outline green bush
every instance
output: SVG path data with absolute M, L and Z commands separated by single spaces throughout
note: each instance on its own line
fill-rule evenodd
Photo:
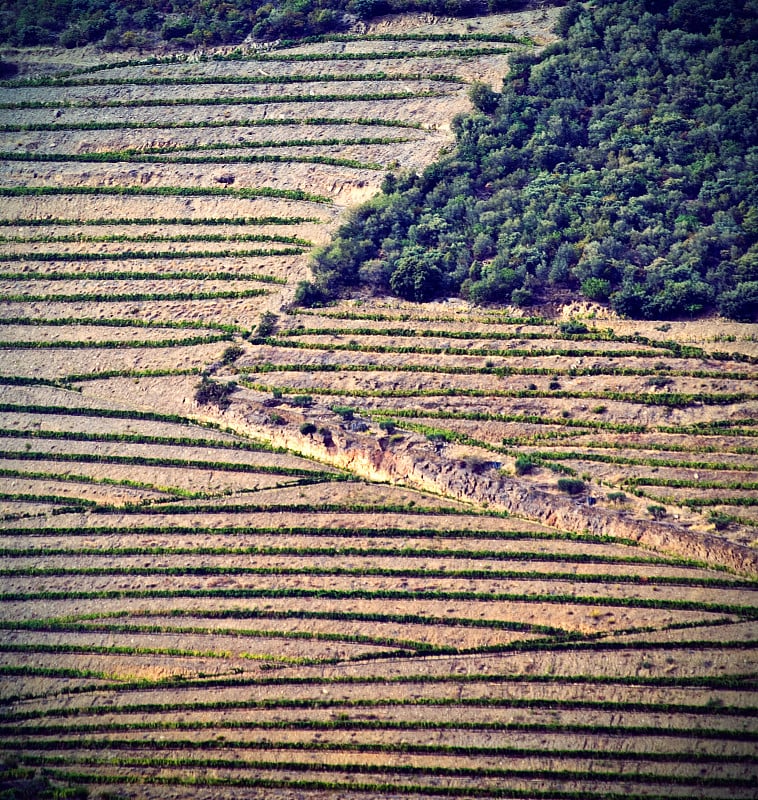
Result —
M 559 478 L 557 482 L 557 486 L 559 490 L 570 495 L 577 495 L 582 493 L 586 488 L 585 483 L 583 480 L 572 478 Z
M 207 405 L 211 404 L 215 405 L 221 409 L 226 409 L 230 404 L 230 397 L 238 388 L 235 382 L 221 383 L 204 376 L 201 382 L 196 388 L 195 397 L 196 402 L 202 405 Z
M 226 365 L 231 365 L 240 357 L 244 354 L 244 348 L 238 345 L 231 345 L 224 350 L 221 359 L 222 363 Z
M 530 455 L 521 455 L 516 458 L 514 470 L 517 476 L 520 476 L 532 473 L 537 464 Z

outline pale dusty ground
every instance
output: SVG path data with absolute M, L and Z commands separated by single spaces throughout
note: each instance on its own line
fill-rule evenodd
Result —
M 111 349 L 39 350 L 0 350 L 0 374 L 52 379 L 73 375 L 89 374 L 112 370 L 197 369 L 212 361 L 218 359 L 228 343 L 218 342 L 210 345 L 180 346 L 169 348 L 123 348 Z

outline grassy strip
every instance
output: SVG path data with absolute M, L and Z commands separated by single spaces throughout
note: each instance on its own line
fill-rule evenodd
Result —
M 381 776 L 387 783 L 381 784 L 384 791 L 389 793 L 391 786 L 405 794 L 439 794 L 433 785 L 412 784 L 404 785 L 395 782 L 401 776 L 417 776 L 421 779 L 463 779 L 538 780 L 568 782 L 581 780 L 628 783 L 744 789 L 754 785 L 752 777 L 705 777 L 701 775 L 662 776 L 657 773 L 626 772 L 620 771 L 547 769 L 539 767 L 524 769 L 504 767 L 422 766 L 403 764 L 388 765 L 365 763 L 316 763 L 304 761 L 178 756 L 115 757 L 86 755 L 71 759 L 77 766 L 139 767 L 154 770 L 160 769 L 201 770 L 204 776 L 218 769 L 253 770 L 278 770 L 297 773 L 341 773 L 346 776 L 369 775 Z M 332 783 L 329 779 L 299 781 L 289 777 L 262 779 L 246 777 L 215 776 L 198 780 L 194 777 L 161 775 L 157 782 L 162 784 L 178 782 L 184 784 L 251 786 L 276 784 L 283 786 L 320 784 L 324 789 L 334 787 L 349 791 L 354 785 L 350 779 Z M 466 787 L 447 784 L 443 788 L 444 796 L 473 797 L 512 797 L 511 790 L 502 786 L 492 787 L 477 786 L 470 795 Z M 36 754 L 32 756 L 20 756 L 21 763 L 39 766 L 57 764 L 66 765 L 66 758 Z M 144 782 L 153 784 L 155 776 L 151 774 Z M 364 790 L 375 791 L 374 785 L 366 784 Z M 109 774 L 107 781 L 113 781 L 115 776 Z
M 63 496 L 19 493 L 7 492 L 0 492 L 0 500 L 21 502 L 46 503 L 65 506 L 59 513 L 65 513 L 71 510 L 79 511 L 83 508 L 94 508 L 98 504 L 94 501 L 80 498 Z
M 490 570 L 429 568 L 423 569 L 404 567 L 393 568 L 381 567 L 302 566 L 292 567 L 281 566 L 249 567 L 212 566 L 208 565 L 196 566 L 185 564 L 178 567 L 143 567 L 110 565 L 106 567 L 38 567 L 0 568 L 0 576 L 11 577 L 22 576 L 35 577 L 82 576 L 151 576 L 155 575 L 172 576 L 257 575 L 261 576 L 376 577 L 455 580 L 466 579 L 476 580 L 543 581 L 585 584 L 700 587 L 715 589 L 752 589 L 751 584 L 745 581 L 722 579 L 636 575 L 580 574 L 573 572 L 546 572 L 538 570 Z M 112 482 L 108 479 L 90 479 L 83 477 L 84 482 Z M 76 482 L 81 476 L 70 476 Z M 176 490 L 184 495 L 193 493 Z M 142 488 L 143 484 L 135 484 Z
M 14 548 L 0 547 L 0 557 L 11 558 L 67 555 L 76 556 L 106 556 L 110 557 L 151 555 L 234 556 L 239 555 L 262 556 L 365 557 L 395 557 L 399 559 L 448 558 L 493 561 L 523 561 L 543 563 L 601 564 L 610 565 L 681 566 L 670 559 L 651 557 L 610 556 L 582 553 L 549 553 L 537 551 L 517 551 L 495 552 L 491 550 L 441 549 L 417 547 L 400 547 L 396 548 L 380 547 L 335 546 L 325 547 L 301 546 L 276 546 L 216 547 L 205 545 L 197 547 L 175 547 L 167 546 L 91 548 L 40 548 L 36 547 Z M 747 581 L 732 580 L 729 585 L 742 587 Z
M 346 474 L 291 467 L 281 467 L 231 462 L 205 461 L 189 459 L 161 457 L 107 455 L 98 453 L 89 454 L 83 453 L 53 453 L 18 451 L 0 451 L 0 459 L 8 459 L 26 461 L 48 461 L 74 463 L 113 464 L 152 467 L 180 467 L 184 469 L 207 469 L 219 472 L 285 475 L 299 477 L 317 477 L 324 480 L 345 480 L 350 478 Z
M 460 58 L 487 55 L 494 55 L 509 54 L 513 52 L 513 47 L 495 47 L 486 48 L 453 48 L 440 51 L 421 51 L 411 50 L 383 52 L 327 53 L 290 54 L 282 53 L 262 53 L 246 54 L 239 60 L 258 62 L 303 62 L 348 61 L 393 60 L 403 59 L 449 57 Z
M 539 357 L 550 356 L 575 357 L 598 356 L 598 350 L 573 348 L 562 349 L 556 348 L 511 349 L 507 350 L 489 349 L 472 349 L 448 347 L 397 346 L 383 345 L 361 345 L 357 343 L 338 344 L 334 343 L 305 342 L 291 339 L 272 337 L 265 340 L 265 344 L 285 348 L 326 351 L 339 351 L 377 353 L 432 355 L 458 355 L 492 357 L 522 357 L 526 356 Z M 602 351 L 602 356 L 608 358 L 641 357 L 659 357 L 661 351 L 649 350 L 622 350 Z
M 226 281 L 247 281 L 286 285 L 286 279 L 264 274 L 240 272 L 179 271 L 171 272 L 144 272 L 132 270 L 126 271 L 106 271 L 84 273 L 70 272 L 32 272 L 28 271 L 9 273 L 0 273 L 0 280 L 15 281 L 40 280 L 51 281 L 100 280 L 173 280 Z M 63 261 L 98 261 L 104 259 L 94 254 L 81 258 L 74 254 L 63 254 Z M 120 254 L 108 254 L 107 260 L 119 260 Z M 1 319 L 0 325 L 7 324 L 5 319 Z M 187 254 L 188 258 L 196 257 L 196 254 Z M 132 258 L 135 254 L 127 254 L 126 258 Z M 145 253 L 144 258 L 151 258 L 150 254 Z M 250 253 L 240 253 L 244 257 Z M 182 258 L 178 254 L 172 258 Z
M 224 187 L 185 187 L 107 186 L 0 186 L 0 197 L 24 197 L 74 195 L 112 196 L 189 197 L 231 197 L 239 199 L 247 199 L 260 197 L 279 198 L 305 201 L 322 204 L 332 204 L 331 198 L 298 190 L 277 189 L 269 187 L 245 188 L 235 189 Z
M 28 643 L 7 643 L 0 643 L 0 653 L 72 654 L 144 656 L 149 655 L 186 658 L 225 659 L 234 658 L 265 661 L 289 664 L 308 665 L 319 663 L 337 663 L 336 659 L 317 659 L 281 656 L 273 654 L 237 653 L 210 650 L 206 651 L 189 649 L 106 645 L 88 645 Z
M 359 398 L 380 398 L 395 397 L 400 398 L 423 397 L 492 397 L 525 399 L 530 398 L 546 398 L 608 400 L 645 405 L 659 405 L 669 407 L 686 407 L 698 403 L 705 405 L 724 405 L 748 402 L 758 399 L 758 395 L 744 392 L 720 393 L 662 393 L 623 392 L 615 391 L 577 391 L 528 389 L 520 390 L 471 390 L 454 388 L 416 389 L 387 389 L 373 390 L 351 389 L 333 389 L 329 387 L 309 387 L 305 389 L 291 389 L 284 387 L 276 387 L 284 393 L 298 394 L 302 393 L 332 395 L 336 394 Z M 250 387 L 262 391 L 271 391 L 272 387 L 253 383 Z
M 44 415 L 90 417 L 113 419 L 140 420 L 175 423 L 196 427 L 222 430 L 220 425 L 209 422 L 200 422 L 191 418 L 176 414 L 164 414 L 146 411 L 94 408 L 82 408 L 53 405 L 4 403 L 0 402 L 0 412 L 30 413 Z M 255 445 L 259 449 L 277 453 L 287 453 L 286 449 L 274 447 L 258 440 Z
M 599 365 L 583 368 L 571 367 L 566 369 L 549 367 L 455 366 L 432 364 L 417 365 L 411 364 L 302 364 L 263 363 L 244 367 L 242 371 L 254 373 L 277 372 L 404 372 L 426 374 L 475 375 L 492 375 L 503 378 L 516 375 L 557 377 L 610 376 L 633 376 L 645 377 L 656 374 L 656 370 Z M 753 380 L 756 376 L 743 372 L 724 372 L 700 370 L 667 370 L 665 374 L 675 377 L 711 378 L 721 380 Z M 468 396 L 480 396 L 480 390 L 457 389 L 452 391 L 457 391 Z M 482 392 L 481 397 L 496 393 L 496 389 L 491 392 Z
M 534 40 L 529 36 L 518 37 L 509 33 L 468 33 L 447 32 L 443 33 L 404 33 L 370 34 L 366 33 L 356 34 L 331 33 L 281 41 L 276 45 L 279 49 L 321 42 L 357 42 L 361 43 L 370 41 L 411 42 L 491 42 L 530 45 L 535 45 Z
M 43 75 L 0 82 L 2 88 L 102 86 L 173 86 L 196 85 L 206 86 L 227 85 L 279 85 L 284 84 L 333 82 L 424 81 L 462 84 L 466 81 L 459 77 L 444 74 L 408 73 L 325 73 L 314 76 L 308 75 L 268 75 L 264 76 L 248 75 L 217 75 L 207 74 L 196 76 L 185 75 L 170 77 L 153 75 L 149 77 L 130 76 L 126 78 L 93 78 L 82 80 L 74 78 Z
M 390 676 L 378 674 L 367 677 L 344 675 L 337 677 L 312 676 L 307 678 L 276 676 L 211 676 L 189 677 L 182 675 L 170 676 L 159 681 L 161 688 L 170 689 L 258 687 L 277 687 L 356 686 L 360 685 L 383 686 L 427 684 L 431 686 L 446 685 L 498 684 L 573 685 L 592 686 L 673 688 L 698 691 L 705 690 L 720 690 L 749 692 L 758 689 L 754 673 L 743 674 L 678 677 L 666 676 L 618 676 L 573 674 L 569 675 L 543 674 L 506 674 L 456 673 L 436 675 L 426 672 L 419 674 Z M 143 678 L 116 680 L 109 686 L 70 687 L 61 689 L 61 694 L 77 694 L 101 691 L 125 691 L 155 688 L 156 681 Z M 154 721 L 150 723 L 108 723 L 108 730 L 145 729 L 146 725 L 158 729 L 186 729 L 197 730 L 213 727 L 214 722 L 195 722 L 191 723 Z M 56 709 L 1 713 L 0 720 L 15 722 L 54 716 L 68 715 L 68 709 L 60 707 Z M 15 673 L 48 669 L 26 665 L 5 667 Z M 71 732 L 82 733 L 100 730 L 100 726 L 70 726 Z M 87 670 L 64 670 L 65 676 L 90 677 Z M 18 727 L 0 727 L 0 735 L 12 735 L 18 732 Z M 33 732 L 43 733 L 54 726 L 38 726 Z
M 143 77 L 136 75 L 118 78 L 96 78 L 80 79 L 73 77 L 59 77 L 55 75 L 43 75 L 0 82 L 2 88 L 35 88 L 54 87 L 59 88 L 113 86 L 123 87 L 138 86 L 156 87 L 161 86 L 215 86 L 282 85 L 320 83 L 373 82 L 400 82 L 407 81 L 432 82 L 464 85 L 467 81 L 460 76 L 437 73 L 410 72 L 406 73 L 391 73 L 381 71 L 370 73 L 365 72 L 351 73 L 323 73 L 316 75 L 285 74 L 281 75 L 219 75 L 207 74 L 201 75 L 157 76 Z
M 474 340 L 491 340 L 500 341 L 523 340 L 547 340 L 556 339 L 572 341 L 606 341 L 642 344 L 648 344 L 648 340 L 643 340 L 639 337 L 615 335 L 612 330 L 602 331 L 589 330 L 582 334 L 568 334 L 557 331 L 545 332 L 506 332 L 456 331 L 410 328 L 333 328 L 319 327 L 313 328 L 295 327 L 278 332 L 278 337 L 311 336 L 319 336 L 323 335 L 340 336 L 352 335 L 359 336 L 384 336 L 417 338 L 438 338 L 469 341 Z
M 200 492 L 195 492 L 174 487 L 158 486 L 144 482 L 126 479 L 99 478 L 91 476 L 62 473 L 30 472 L 0 468 L 0 477 L 6 477 L 21 478 L 31 480 L 44 480 L 56 482 L 65 482 L 101 486 L 110 486 L 131 488 L 191 499 L 196 499 L 208 497 L 208 493 Z
M 47 379 L 31 377 L 5 376 L 0 375 L 0 385 L 31 386 L 51 386 L 71 390 L 74 383 L 90 380 L 102 380 L 117 377 L 128 377 L 137 379 L 145 377 L 161 377 L 185 375 L 201 375 L 202 370 L 199 366 L 195 368 L 176 369 L 131 370 L 127 369 L 117 370 L 104 370 L 100 372 L 81 374 L 70 374 L 54 379 Z
M 207 259 L 284 256 L 299 255 L 306 251 L 299 247 L 288 247 L 284 248 L 260 248 L 245 250 L 175 251 L 126 250 L 119 252 L 102 252 L 90 253 L 44 252 L 0 253 L 0 263 L 14 262 L 18 261 L 43 262 L 77 261 L 77 262 L 139 260 L 147 259 L 166 260 L 201 258 Z M 261 275 L 254 279 L 282 283 L 287 281 Z M 50 277 L 42 273 L 32 273 L 31 277 Z M 125 277 L 135 277 L 133 272 L 121 272 Z M 224 273 L 226 279 L 233 279 L 235 273 Z M 204 278 L 209 279 L 206 273 L 200 273 Z M 253 279 L 247 276 L 242 279 Z M 25 274 L 18 277 L 25 278 Z
M 292 536 L 304 535 L 317 537 L 324 536 L 343 538 L 363 537 L 370 538 L 424 538 L 464 540 L 469 539 L 516 541 L 567 541 L 591 544 L 603 544 L 622 545 L 638 549 L 639 543 L 633 540 L 606 535 L 550 531 L 527 531 L 511 530 L 495 531 L 466 529 L 430 530 L 425 528 L 382 527 L 379 519 L 372 528 L 328 526 L 321 527 L 309 526 L 294 526 L 258 527 L 250 526 L 194 527 L 198 535 L 220 537 L 254 534 Z M 68 538 L 79 536 L 99 536 L 145 534 L 149 535 L 166 533 L 165 526 L 94 526 L 86 529 L 66 527 L 50 527 L 40 530 L 21 528 L 16 529 L 8 528 L 2 530 L 2 535 L 27 537 L 56 535 Z M 676 558 L 668 558 L 666 563 L 702 568 L 719 569 L 700 562 Z
M 239 299 L 264 296 L 268 294 L 268 290 L 256 289 L 227 291 L 144 293 L 135 292 L 122 294 L 108 293 L 83 293 L 36 295 L 28 294 L 10 294 L 0 293 L 0 302 L 26 303 L 45 302 L 120 302 L 206 300 L 211 299 Z
M 721 462 L 683 461 L 676 459 L 646 458 L 636 458 L 581 452 L 543 451 L 537 450 L 528 454 L 537 459 L 555 461 L 572 460 L 627 465 L 639 465 L 655 467 L 669 467 L 683 469 L 704 469 L 716 471 L 755 471 L 755 466 L 749 463 L 741 464 L 734 464 Z M 706 485 L 702 485 L 697 481 L 684 481 L 679 484 L 675 482 L 669 483 L 664 479 L 639 477 L 624 479 L 624 483 L 631 486 L 646 485 L 657 486 L 680 485 L 695 488 L 711 488 Z
M 0 132 L 84 131 L 101 130 L 162 129 L 184 129 L 207 128 L 288 126 L 317 125 L 366 125 L 382 127 L 395 127 L 419 130 L 425 129 L 422 123 L 399 120 L 388 120 L 380 118 L 306 117 L 301 119 L 292 117 L 268 118 L 262 119 L 186 121 L 174 122 L 170 121 L 160 122 L 124 122 L 114 121 L 104 122 L 92 121 L 77 123 L 40 123 L 18 124 L 0 124 Z
M 463 419 L 475 421 L 491 421 L 523 423 L 584 429 L 605 430 L 621 433 L 646 433 L 650 430 L 647 426 L 627 423 L 613 423 L 600 420 L 582 420 L 561 417 L 552 418 L 534 414 L 489 414 L 482 412 L 438 412 L 416 409 L 371 409 L 370 414 L 379 418 L 414 418 L 419 417 L 433 419 Z M 715 427 L 711 429 L 699 429 L 688 431 L 673 430 L 667 426 L 658 426 L 651 429 L 663 433 L 687 433 L 697 435 L 712 435 L 716 436 L 733 435 L 757 436 L 758 431 L 745 431 L 741 429 L 730 432 L 729 427 Z M 404 427 L 427 434 L 426 427 L 402 423 Z M 750 424 L 753 420 L 738 420 Z M 485 445 L 491 449 L 500 449 L 491 445 Z M 677 467 L 682 462 L 676 462 Z
M 619 598 L 550 593 L 546 594 L 431 590 L 421 589 L 415 591 L 384 589 L 372 590 L 350 589 L 343 590 L 278 588 L 266 589 L 164 589 L 134 590 L 121 589 L 86 591 L 70 591 L 8 592 L 0 594 L 0 602 L 58 601 L 68 600 L 184 598 L 253 599 L 287 598 L 308 599 L 315 598 L 339 600 L 439 600 L 452 601 L 546 603 L 625 608 L 648 608 L 672 610 L 712 612 L 719 614 L 734 614 L 749 620 L 758 617 L 758 609 L 753 606 L 698 601 L 666 600 L 655 598 Z M 647 647 L 671 647 L 670 643 L 643 643 Z M 633 645 L 618 643 L 612 649 L 634 649 Z M 700 643 L 712 647 L 715 643 Z
M 288 154 L 237 155 L 231 156 L 146 155 L 128 153 L 121 151 L 108 151 L 104 152 L 67 154 L 33 153 L 0 153 L 0 159 L 13 162 L 74 163 L 157 163 L 206 164 L 275 163 L 314 163 L 358 169 L 383 170 L 387 167 L 381 163 L 318 155 L 292 153 Z
M 64 109 L 144 108 L 191 106 L 195 107 L 247 105 L 273 105 L 281 103 L 342 102 L 399 100 L 422 98 L 430 98 L 447 96 L 448 92 L 432 91 L 399 91 L 393 92 L 333 93 L 313 94 L 281 94 L 269 96 L 253 95 L 249 96 L 191 97 L 166 97 L 159 99 L 142 98 L 137 100 L 91 100 L 87 102 L 53 101 L 27 101 L 16 103 L 0 103 L 0 110 Z
M 256 638 L 340 642 L 386 647 L 390 646 L 396 649 L 408 649 L 426 653 L 445 653 L 449 648 L 442 648 L 422 642 L 386 637 L 344 633 L 330 633 L 265 629 L 216 628 L 197 626 L 180 626 L 115 624 L 111 625 L 77 622 L 55 622 L 34 620 L 29 624 L 0 623 L 0 630 L 12 631 L 17 630 L 51 633 L 55 632 L 127 634 L 154 634 L 220 636 L 228 636 L 236 638 Z
M 185 436 L 174 437 L 127 433 L 92 433 L 69 431 L 62 431 L 35 429 L 31 430 L 21 430 L 9 428 L 0 428 L 0 438 L 58 440 L 85 442 L 118 442 L 151 445 L 165 445 L 175 447 L 190 447 L 257 452 L 270 452 L 271 448 L 266 445 L 248 441 L 236 441 L 196 438 Z
M 39 620 L 11 621 L 0 623 L 0 628 L 11 630 L 19 628 L 34 630 L 51 625 L 76 625 L 86 622 L 93 622 L 105 628 L 103 619 L 167 617 L 174 619 L 189 618 L 198 618 L 220 620 L 317 620 L 333 622 L 355 622 L 386 623 L 402 625 L 413 624 L 453 627 L 482 628 L 504 630 L 523 633 L 538 633 L 544 636 L 571 636 L 565 629 L 540 624 L 516 622 L 508 620 L 484 620 L 480 618 L 466 618 L 436 617 L 432 615 L 380 614 L 335 611 L 325 612 L 310 611 L 302 609 L 282 611 L 256 608 L 213 610 L 197 610 L 181 608 L 155 611 L 142 610 L 132 611 L 121 611 L 61 617 Z M 725 617 L 722 624 L 732 624 L 732 617 Z M 690 627 L 700 627 L 701 623 L 695 623 Z
M 72 325 L 126 328 L 140 328 L 194 330 L 218 330 L 230 334 L 245 332 L 239 325 L 232 325 L 209 321 L 181 320 L 161 320 L 102 318 L 73 317 L 65 318 L 58 317 L 49 319 L 45 318 L 34 318 L 25 316 L 17 317 L 3 317 L 0 321 L 0 325 L 58 326 L 64 327 Z
M 554 748 L 546 749 L 510 746 L 480 746 L 401 743 L 380 743 L 309 741 L 305 742 L 282 740 L 272 741 L 268 738 L 236 740 L 208 738 L 204 739 L 108 739 L 106 743 L 101 739 L 83 739 L 81 749 L 95 749 L 110 745 L 116 750 L 167 749 L 173 748 L 189 751 L 198 749 L 207 750 L 239 749 L 243 750 L 266 749 L 321 752 L 373 753 L 458 756 L 516 758 L 543 757 L 549 755 L 560 760 L 587 759 L 610 761 L 640 761 L 656 763 L 692 763 L 694 759 L 705 764 L 747 764 L 758 763 L 758 758 L 748 754 L 727 754 L 680 752 L 657 752 L 637 750 L 604 751 Z M 61 739 L 59 748 L 53 747 L 57 742 L 17 741 L 9 739 L 2 742 L 2 747 L 8 749 L 23 749 L 32 745 L 46 749 L 68 750 L 75 744 Z
M 253 234 L 232 234 L 173 235 L 145 234 L 139 236 L 115 235 L 88 236 L 81 234 L 62 236 L 8 236 L 0 235 L 0 243 L 116 243 L 137 242 L 142 243 L 165 242 L 270 242 L 292 244 L 309 247 L 314 243 L 296 236 Z M 169 224 L 161 221 L 160 225 Z
M 274 216 L 262 217 L 217 217 L 209 218 L 169 217 L 151 218 L 145 217 L 123 218 L 105 217 L 85 219 L 63 218 L 0 218 L 0 225 L 7 227 L 21 227 L 76 226 L 86 227 L 90 226 L 159 225 L 184 225 L 188 226 L 205 225 L 211 226 L 240 225 L 294 225 L 304 223 L 313 223 L 320 224 L 324 221 L 317 217 L 303 217 L 299 216 L 287 217 Z M 281 237 L 274 237 L 278 240 L 286 240 Z M 81 239 L 72 237 L 76 242 Z M 195 240 L 191 237 L 187 240 Z
M 17 721 L 39 718 L 69 718 L 83 716 L 94 716 L 105 713 L 111 715 L 132 715 L 170 713 L 191 713 L 236 710 L 366 709 L 387 707 L 394 708 L 471 708 L 526 709 L 560 711 L 582 710 L 616 713 L 644 713 L 687 714 L 708 717 L 754 717 L 757 709 L 753 707 L 670 703 L 650 703 L 626 701 L 594 701 L 529 698 L 494 698 L 489 696 L 465 698 L 452 695 L 448 697 L 383 698 L 367 699 L 293 699 L 281 698 L 262 700 L 228 700 L 177 702 L 164 703 L 156 702 L 77 707 L 61 707 L 28 712 L 10 713 L 2 718 L 13 718 Z M 298 719 L 293 721 L 278 721 L 289 727 L 296 727 L 302 723 L 307 725 L 309 720 Z M 364 721 L 360 719 L 346 719 L 347 723 Z M 251 727 L 257 727 L 253 718 Z M 752 735 L 758 740 L 758 734 Z
M 62 349 L 137 349 L 170 348 L 180 346 L 190 346 L 201 345 L 230 340 L 231 334 L 220 334 L 216 335 L 189 337 L 185 339 L 145 340 L 81 341 L 77 340 L 71 341 L 0 341 L 0 349 L 15 350 Z M 0 377 L 0 382 L 4 382 L 4 378 Z
M 750 482 L 734 481 L 730 482 L 720 481 L 710 481 L 679 479 L 670 479 L 655 477 L 633 477 L 624 480 L 627 486 L 650 486 L 676 488 L 715 489 L 748 490 L 758 491 L 758 482 Z M 718 469 L 731 468 L 733 465 L 719 464 Z M 679 464 L 689 468 L 690 464 Z M 745 465 L 753 471 L 752 465 Z M 692 468 L 700 468 L 697 464 Z M 737 465 L 737 469 L 744 465 Z

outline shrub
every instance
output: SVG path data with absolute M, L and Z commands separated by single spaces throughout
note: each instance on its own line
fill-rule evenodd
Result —
M 665 507 L 660 505 L 652 504 L 647 507 L 647 511 L 650 513 L 653 518 L 658 520 L 664 518 L 667 514 Z
M 588 332 L 587 326 L 583 323 L 573 320 L 562 322 L 559 326 L 560 332 L 565 335 L 580 335 Z
M 538 464 L 528 455 L 521 455 L 516 458 L 515 465 L 515 474 L 519 476 L 530 474 Z
M 196 387 L 195 399 L 198 404 L 203 405 L 213 404 L 222 409 L 226 409 L 230 404 L 230 397 L 233 392 L 237 390 L 237 384 L 233 382 L 223 383 L 209 379 L 208 377 L 203 377 L 200 384 Z
M 729 516 L 723 513 L 715 512 L 710 513 L 709 520 L 714 526 L 717 531 L 722 531 L 729 528 L 732 520 Z
M 278 319 L 277 315 L 269 311 L 262 312 L 262 314 L 258 325 L 254 333 L 254 338 L 257 340 L 262 340 L 272 336 L 275 332 L 277 327 Z
M 616 491 L 608 493 L 607 498 L 610 502 L 616 504 L 616 503 L 623 504 L 627 498 L 625 493 L 620 491 Z
M 612 288 L 610 281 L 598 278 L 589 278 L 581 283 L 581 293 L 586 297 L 591 300 L 599 302 L 606 302 L 610 295 Z
M 384 420 L 379 423 L 379 428 L 384 431 L 389 435 L 393 434 L 396 428 L 396 423 L 391 420 Z
M 308 422 L 301 424 L 299 430 L 301 434 L 310 436 L 316 432 L 317 428 L 315 424 Z
M 585 484 L 583 480 L 572 478 L 560 478 L 557 482 L 557 486 L 559 490 L 570 495 L 577 495 L 581 493 L 585 490 Z
M 244 354 L 244 349 L 239 345 L 231 345 L 223 351 L 221 360 L 223 364 L 228 365 L 233 363 Z
M 294 299 L 295 304 L 305 307 L 313 307 L 322 305 L 325 299 L 323 292 L 312 282 L 303 280 L 299 282 L 295 290 Z
M 350 406 L 335 405 L 331 407 L 332 411 L 346 421 L 352 420 L 354 416 L 355 410 Z
M 300 407 L 311 407 L 313 400 L 310 395 L 299 395 L 292 398 L 291 402 L 293 406 Z

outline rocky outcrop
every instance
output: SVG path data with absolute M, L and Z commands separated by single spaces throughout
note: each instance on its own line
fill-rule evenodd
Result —
M 535 488 L 494 468 L 474 471 L 457 459 L 446 457 L 445 448 L 415 434 L 401 433 L 393 436 L 354 432 L 344 428 L 339 417 L 324 410 L 312 410 L 302 413 L 289 409 L 281 410 L 279 425 L 271 422 L 271 408 L 239 396 L 224 417 L 225 423 L 245 434 L 251 434 L 298 453 L 369 479 L 389 482 L 510 513 L 557 529 L 626 538 L 648 548 L 726 568 L 740 574 L 758 576 L 758 554 L 748 548 L 705 533 L 689 531 L 673 523 L 639 519 L 624 511 L 595 506 Z M 300 426 L 306 419 L 315 426 L 316 432 L 309 435 L 300 433 Z

